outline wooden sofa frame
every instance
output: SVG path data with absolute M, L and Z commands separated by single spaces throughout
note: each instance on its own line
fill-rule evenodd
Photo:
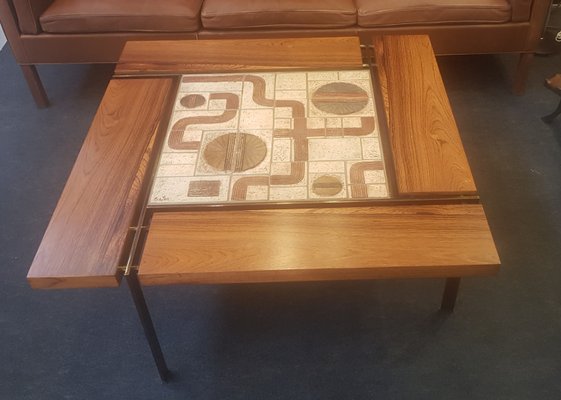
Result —
M 20 66 L 35 101 L 39 107 L 47 107 L 49 101 L 36 68 L 37 64 L 100 63 L 116 63 L 125 43 L 131 40 L 189 39 L 194 40 L 219 38 L 335 36 L 358 35 L 367 40 L 367 36 L 375 34 L 429 34 L 436 55 L 485 54 L 511 53 L 520 55 L 513 79 L 513 93 L 520 94 L 524 93 L 526 79 L 534 52 L 539 42 L 550 5 L 550 0 L 511 0 L 513 16 L 512 22 L 497 24 L 469 24 L 410 26 L 397 26 L 374 28 L 353 27 L 341 29 L 227 30 L 222 31 L 204 30 L 188 33 L 116 33 L 52 34 L 41 32 L 34 34 L 22 33 L 12 0 L 0 0 L 0 21 L 17 62 Z M 29 3 L 49 4 L 49 0 L 36 0 Z

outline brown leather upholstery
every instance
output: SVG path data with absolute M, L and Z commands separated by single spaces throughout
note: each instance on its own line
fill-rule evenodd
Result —
M 398 25 L 432 24 L 477 23 L 503 23 L 511 20 L 511 7 L 508 0 L 394 0 L 356 0 L 358 12 L 358 24 L 363 27 Z
M 309 28 L 349 27 L 356 24 L 356 9 L 353 0 L 266 0 L 259 1 L 253 0 L 205 0 L 201 15 L 202 25 L 208 29 L 236 29 L 259 28 L 285 28 L 290 27 Z
M 530 16 L 532 7 L 532 0 L 510 0 L 512 11 L 512 22 L 518 22 L 530 20 Z
M 40 33 L 41 29 L 39 22 L 39 17 L 47 8 L 51 4 L 53 0 L 13 0 L 13 4 L 17 15 L 19 27 L 21 32 L 27 34 L 35 34 Z
M 45 32 L 54 33 L 136 32 L 189 32 L 196 31 L 199 27 L 199 12 L 203 0 L 55 0 L 40 18 L 41 26 Z
M 0 0 L 0 21 L 16 60 L 23 69 L 31 90 L 39 104 L 47 103 L 38 75 L 30 69 L 34 64 L 51 63 L 115 63 L 127 40 L 177 39 L 194 40 L 199 38 L 284 37 L 358 35 L 365 44 L 372 40 L 372 35 L 387 34 L 428 34 L 437 54 L 520 53 L 520 58 L 514 76 L 514 89 L 518 94 L 522 92 L 530 61 L 538 43 L 552 0 L 462 0 L 413 0 L 206 0 L 204 15 L 206 27 L 201 30 L 197 14 L 203 0 Z M 50 2 L 56 2 L 43 17 L 44 26 L 52 25 L 52 32 L 26 33 L 37 29 L 36 21 L 42 7 Z M 365 25 L 378 18 L 380 22 L 401 20 L 399 25 Z M 412 5 L 422 5 L 421 1 L 443 6 L 437 10 L 429 7 L 411 8 Z M 475 7 L 472 12 L 462 9 L 461 4 L 469 4 Z M 354 1 L 360 9 L 358 19 L 361 26 L 356 24 L 357 14 Z M 388 4 L 392 9 L 385 10 L 379 4 Z M 170 27 L 181 30 L 170 32 Z M 478 19 L 478 24 L 468 18 Z M 389 14 L 382 18 L 378 14 Z

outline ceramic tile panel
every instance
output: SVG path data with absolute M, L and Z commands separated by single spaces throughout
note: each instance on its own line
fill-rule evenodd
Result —
M 199 80 L 201 81 L 185 81 L 180 85 L 179 90 L 180 94 L 182 92 L 196 93 L 203 92 L 211 93 L 216 92 L 241 92 L 243 87 L 243 81 L 220 81 L 210 82 Z M 221 74 L 217 75 L 197 75 L 197 77 L 204 78 L 211 78 L 214 76 L 225 76 L 228 74 Z M 190 75 L 187 77 L 194 77 L 194 75 Z
M 307 90 L 279 90 L 275 92 L 275 100 L 293 100 L 306 101 L 307 99 Z
M 341 161 L 330 161 L 328 162 L 309 162 L 308 167 L 310 174 L 315 173 L 343 173 L 346 171 L 345 162 Z
M 318 80 L 323 81 L 337 81 L 339 78 L 339 73 L 336 71 L 320 71 L 316 72 L 308 72 L 308 81 L 314 81 Z
M 346 71 L 314 71 L 183 75 L 168 130 L 156 170 L 149 202 L 151 206 L 273 203 L 278 202 L 313 202 L 333 200 L 337 201 L 384 198 L 388 197 L 387 180 L 384 164 L 370 74 L 368 70 L 350 70 Z
M 292 139 L 277 139 L 273 141 L 272 156 L 272 163 L 279 162 L 288 162 L 291 160 L 292 148 Z
M 308 188 L 305 186 L 293 187 L 275 186 L 271 186 L 270 189 L 269 201 L 300 201 L 307 200 L 307 194 Z
M 378 160 L 382 159 L 381 147 L 380 145 L 379 138 L 375 137 L 367 137 L 365 138 L 361 138 L 362 150 L 362 155 L 363 159 Z
M 330 160 L 334 161 L 339 160 L 357 160 L 362 159 L 362 150 L 360 138 L 354 137 L 347 138 L 312 138 L 308 139 L 309 149 L 309 161 L 326 161 Z
M 258 129 L 273 129 L 274 126 L 273 109 L 252 109 L 250 110 L 240 110 L 239 130 Z
M 338 79 L 342 81 L 348 81 L 346 80 L 355 81 L 359 81 L 363 80 L 366 81 L 370 81 L 370 72 L 367 70 L 348 70 L 346 71 L 338 71 Z
M 177 177 L 193 176 L 195 172 L 195 164 L 165 164 L 160 166 L 159 172 L 158 176 L 163 177 L 168 177 L 179 176 Z
M 286 73 L 276 73 L 276 85 L 275 87 L 276 91 L 289 90 L 306 90 L 307 86 L 307 76 L 306 72 L 290 72 Z

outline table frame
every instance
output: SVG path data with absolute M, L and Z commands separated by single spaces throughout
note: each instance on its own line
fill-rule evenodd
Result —
M 166 382 L 170 376 L 144 296 L 138 269 L 147 239 L 149 223 L 155 210 L 146 207 L 156 158 L 150 155 L 159 154 L 172 106 L 169 94 L 177 84 L 177 75 L 187 72 L 227 72 L 222 69 L 253 71 L 271 69 L 292 62 L 302 69 L 313 69 L 314 56 L 299 42 L 267 40 L 252 40 L 248 46 L 258 54 L 261 46 L 267 46 L 265 53 L 271 56 L 269 65 L 262 59 L 245 60 L 237 65 L 209 64 L 209 60 L 221 60 L 225 51 L 233 51 L 230 41 L 214 41 L 205 43 L 205 62 L 181 63 L 185 58 L 183 43 L 169 42 L 176 53 L 179 61 L 164 65 L 158 63 L 162 47 L 153 42 L 128 43 L 114 73 L 116 78 L 107 90 L 111 101 L 115 96 L 114 106 L 120 106 L 123 100 L 118 88 L 120 81 L 138 80 L 130 95 L 136 99 L 143 93 L 150 77 L 160 77 L 167 82 L 167 93 L 156 81 L 151 100 L 137 106 L 146 109 L 145 135 L 142 139 L 143 146 L 136 148 L 133 160 L 138 166 L 136 173 L 128 178 L 129 183 L 115 207 L 126 209 L 126 215 L 118 215 L 119 226 L 110 225 L 102 235 L 110 239 L 101 257 L 104 263 L 92 262 L 90 268 L 76 273 L 73 263 L 79 265 L 80 255 L 75 252 L 59 261 L 57 252 L 69 245 L 52 239 L 64 225 L 61 221 L 80 220 L 84 215 L 67 215 L 69 207 L 65 202 L 75 191 L 76 182 L 84 186 L 90 182 L 79 183 L 84 175 L 90 179 L 87 163 L 92 148 L 85 143 L 74 170 L 29 273 L 28 278 L 32 286 L 43 288 L 118 286 L 123 276 L 126 281 L 161 379 Z M 395 116 L 397 108 L 402 113 L 415 104 L 402 104 L 387 86 L 397 80 L 400 84 L 394 91 L 403 90 L 403 85 L 414 85 L 410 76 L 400 77 L 387 64 L 375 62 L 384 60 L 386 46 L 402 53 L 399 57 L 414 59 L 414 55 L 401 40 L 386 36 L 374 38 L 374 45 L 365 42 L 360 45 L 360 59 L 350 59 L 345 52 L 348 41 L 335 38 L 319 38 L 310 40 L 328 47 L 333 54 L 332 69 L 361 65 L 369 68 L 374 82 L 375 97 L 383 100 L 385 112 L 377 111 L 380 124 L 390 127 L 388 137 L 381 128 L 381 139 L 388 175 L 390 193 L 396 193 L 398 197 L 382 200 L 313 205 L 316 207 L 336 207 L 407 204 L 416 205 L 478 204 L 479 200 L 443 86 L 433 60 L 424 75 L 437 90 L 443 113 L 437 116 L 443 138 L 453 150 L 453 154 L 447 154 L 441 159 L 445 168 L 451 157 L 458 167 L 455 171 L 442 170 L 443 177 L 417 174 L 415 181 L 409 181 L 407 174 L 397 174 L 413 168 L 403 161 L 412 156 L 423 166 L 430 162 L 430 149 L 426 147 L 417 152 L 415 146 L 409 149 L 410 153 L 394 153 L 392 147 L 398 135 L 409 130 L 424 129 L 411 125 Z M 498 269 L 499 260 L 495 253 L 487 257 L 491 261 L 482 268 L 466 273 L 467 269 L 447 275 L 440 308 L 441 313 L 450 313 L 454 310 L 462 276 L 494 274 Z M 105 130 L 103 114 L 112 114 L 100 108 L 87 139 L 102 141 Z M 124 121 L 116 121 L 124 124 L 125 136 L 134 134 L 134 115 L 125 113 Z M 201 52 L 202 47 L 193 42 L 184 42 L 187 54 Z M 429 40 L 423 37 L 414 43 L 424 55 Z M 286 46 L 289 55 L 285 61 L 275 46 Z M 301 204 L 283 204 L 279 208 L 301 208 L 310 206 Z M 96 245 L 89 233 L 83 240 L 86 246 Z M 232 210 L 248 208 L 241 206 L 227 206 Z M 416 276 L 430 276 L 426 271 Z M 403 170 L 393 171 L 397 164 Z M 409 143 L 404 143 L 403 148 L 411 147 Z M 316 54 L 317 62 L 323 57 Z M 148 60 L 142 58 L 149 53 Z M 373 279 L 363 276 L 359 279 Z

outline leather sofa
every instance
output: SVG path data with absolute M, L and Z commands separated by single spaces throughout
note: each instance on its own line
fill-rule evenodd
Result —
M 372 34 L 411 33 L 424 33 L 429 35 L 437 55 L 459 54 L 514 53 L 520 56 L 514 76 L 513 91 L 522 94 L 531 59 L 540 38 L 551 0 L 270 0 L 11 0 L 0 0 L 0 20 L 13 53 L 22 70 L 37 103 L 41 108 L 49 104 L 35 65 L 47 63 L 115 63 L 125 42 L 131 40 L 174 39 L 204 39 L 238 37 L 279 37 L 359 35 L 365 40 Z

